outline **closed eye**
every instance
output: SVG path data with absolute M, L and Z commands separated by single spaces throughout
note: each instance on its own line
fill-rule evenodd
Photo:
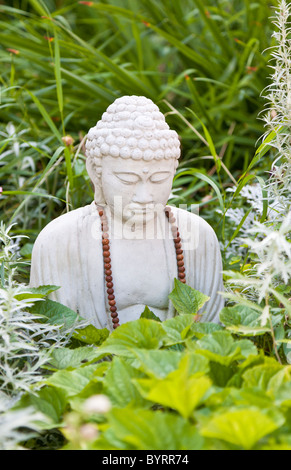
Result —
M 139 180 L 140 179 L 138 175 L 134 173 L 128 173 L 124 172 L 122 173 L 115 173 L 115 176 L 122 182 L 126 184 L 136 184 Z
M 171 173 L 167 171 L 163 172 L 158 172 L 151 175 L 150 180 L 153 183 L 161 183 L 167 180 L 169 177 Z

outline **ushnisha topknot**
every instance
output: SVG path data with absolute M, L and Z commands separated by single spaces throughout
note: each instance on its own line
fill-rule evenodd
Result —
M 148 98 L 141 96 L 124 96 L 117 99 L 109 106 L 95 126 L 90 129 L 87 136 L 86 145 L 86 155 L 89 160 L 102 158 L 104 156 L 118 157 L 149 161 L 155 159 L 157 160 L 174 158 L 178 160 L 180 156 L 180 142 L 177 134 L 174 130 L 170 130 L 164 116 L 156 105 Z

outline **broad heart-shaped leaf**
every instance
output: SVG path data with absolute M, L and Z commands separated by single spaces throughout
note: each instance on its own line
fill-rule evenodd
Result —
M 145 306 L 145 308 L 140 317 L 140 318 L 144 318 L 151 319 L 156 321 L 161 322 L 160 318 L 155 315 L 148 307 L 149 306 Z
M 132 321 L 121 325 L 115 330 L 111 334 L 101 346 L 99 350 L 101 353 L 114 354 L 124 356 L 132 356 L 131 350 L 136 348 L 145 349 L 159 349 L 164 343 L 166 335 L 161 323 L 153 320 L 143 318 L 138 320 Z
M 276 390 L 283 384 L 287 382 L 291 381 L 291 366 L 283 366 L 274 361 L 275 362 L 271 362 L 259 365 L 245 371 L 243 375 L 244 385 L 246 387 L 257 387 L 269 393 L 276 395 Z
M 275 403 L 278 406 L 282 406 L 286 407 L 291 408 L 291 381 L 283 383 L 279 388 L 276 389 L 275 397 L 274 395 Z
M 58 369 L 75 369 L 100 358 L 100 354 L 97 348 L 93 348 L 88 346 L 73 349 L 65 348 L 61 348 L 55 349 L 52 353 L 49 363 L 53 368 Z
M 32 312 L 43 316 L 45 321 L 50 324 L 65 325 L 66 327 L 70 327 L 74 325 L 79 317 L 77 313 L 72 310 L 64 305 L 55 301 L 49 299 L 44 300 L 36 302 L 30 310 Z
M 89 383 L 94 377 L 94 373 L 99 365 L 90 365 L 72 371 L 62 370 L 56 372 L 50 377 L 46 381 L 47 384 L 61 389 L 66 392 L 67 396 L 71 396 L 78 395 Z
M 98 329 L 94 326 L 90 324 L 84 328 L 80 329 L 75 329 L 77 330 L 73 333 L 73 337 L 78 340 L 84 343 L 92 345 L 100 345 L 106 340 L 109 335 L 109 330 L 106 328 L 102 329 Z
M 195 335 L 190 333 L 192 324 L 194 323 L 194 315 L 187 314 L 183 315 L 179 315 L 173 318 L 165 320 L 162 324 L 163 328 L 167 333 L 166 344 L 169 345 L 177 344 L 185 342 L 186 339 L 194 336 Z
M 245 409 L 230 410 L 215 416 L 201 429 L 201 434 L 206 437 L 224 440 L 246 450 L 251 450 L 258 441 L 263 437 L 271 433 L 280 427 L 284 423 L 273 420 L 259 409 L 253 408 L 243 408 Z
M 209 298 L 209 297 L 176 279 L 174 281 L 174 288 L 169 296 L 175 308 L 179 314 L 196 314 Z
M 254 336 L 261 335 L 267 332 L 271 331 L 269 327 L 262 327 L 260 323 L 260 315 L 254 310 L 247 306 L 243 305 L 237 305 L 233 307 L 225 307 L 221 310 L 220 315 L 220 321 L 225 325 L 227 329 L 236 334 L 243 336 Z
M 201 401 L 205 394 L 212 384 L 211 380 L 200 371 L 193 374 L 191 365 L 192 359 L 189 353 L 180 362 L 178 369 L 172 372 L 162 379 L 139 379 L 135 380 L 141 393 L 146 399 L 164 406 L 175 409 L 185 418 L 189 418 L 195 408 Z
M 132 409 L 127 407 L 120 409 L 114 407 L 108 415 L 108 424 L 102 436 L 94 444 L 94 449 L 99 450 L 109 449 L 124 450 L 197 450 L 202 449 L 203 445 L 203 439 L 199 434 L 195 426 L 179 416 L 165 412 L 153 411 L 141 409 Z
M 216 331 L 220 331 L 225 329 L 220 325 L 220 324 L 208 322 L 194 322 L 191 326 L 191 332 L 194 336 L 198 338 L 202 338 L 204 336 L 212 333 Z
M 179 367 L 179 364 L 185 355 L 185 353 L 163 349 L 161 350 L 147 350 L 137 349 L 133 352 L 137 360 L 131 363 L 132 365 L 140 370 L 144 373 L 152 378 L 164 378 Z M 206 373 L 209 371 L 208 360 L 204 357 L 198 354 L 188 353 L 189 359 L 190 360 L 189 364 L 190 374 L 196 374 L 197 372 Z
M 234 361 L 246 358 L 251 354 L 255 355 L 257 354 L 257 350 L 254 344 L 250 341 L 245 339 L 243 340 L 234 340 L 229 332 L 225 331 L 215 331 L 213 333 L 203 337 L 197 341 L 192 343 L 188 342 L 188 347 L 206 357 L 211 361 L 216 362 L 224 366 L 230 366 Z
M 131 380 L 134 378 L 139 378 L 144 376 L 144 374 L 131 366 L 120 358 L 114 357 L 111 365 L 103 381 L 104 393 L 108 395 L 113 405 L 120 407 L 124 407 L 130 404 L 135 407 L 140 407 L 149 406 L 138 390 Z
M 60 288 L 59 286 L 49 285 L 42 285 L 44 286 L 34 287 L 28 287 L 24 289 L 21 293 L 15 295 L 15 298 L 19 300 L 32 298 L 30 299 L 38 299 L 43 298 L 50 294 L 50 293 L 59 289 Z
M 42 413 L 46 416 L 50 418 L 52 426 L 48 425 L 46 421 L 42 422 L 38 422 L 41 428 L 46 429 L 52 427 L 56 427 L 61 421 L 62 416 L 66 409 L 68 405 L 67 399 L 67 395 L 65 391 L 57 388 L 45 386 L 34 394 L 27 394 L 23 396 L 17 404 L 15 408 L 21 408 L 28 407 L 32 406 L 36 411 L 40 411 Z

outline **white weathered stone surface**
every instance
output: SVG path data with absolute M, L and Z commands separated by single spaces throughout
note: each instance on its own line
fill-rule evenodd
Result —
M 164 117 L 152 101 L 144 97 L 127 96 L 119 99 L 110 105 L 96 126 L 90 129 L 86 145 L 87 169 L 95 188 L 95 202 L 103 207 L 108 217 L 114 290 L 120 323 L 139 318 L 146 305 L 163 320 L 174 316 L 175 312 L 168 296 L 172 289 L 177 272 L 176 255 L 169 225 L 163 210 L 168 200 L 180 152 L 180 145 L 177 133 L 169 129 Z M 32 253 L 31 285 L 55 284 L 61 286 L 59 290 L 51 294 L 51 298 L 68 306 L 100 328 L 112 328 L 104 277 L 100 219 L 94 202 L 89 205 L 60 216 L 47 225 L 38 236 Z M 183 245 L 187 284 L 209 296 L 201 321 L 219 321 L 218 315 L 223 305 L 223 300 L 217 292 L 223 290 L 221 256 L 218 242 L 214 231 L 201 217 L 178 208 L 173 208 Z

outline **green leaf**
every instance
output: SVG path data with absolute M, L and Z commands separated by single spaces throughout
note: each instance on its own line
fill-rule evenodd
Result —
M 25 259 L 26 258 L 30 259 L 31 257 L 33 247 L 33 243 L 27 243 L 23 245 L 20 251 L 21 257 L 22 255 Z
M 249 307 L 244 305 L 237 305 L 233 307 L 225 307 L 221 310 L 220 315 L 220 320 L 226 327 L 229 330 L 236 334 L 244 336 L 255 336 L 264 334 L 266 332 L 271 332 L 270 328 L 260 326 L 260 315 L 256 311 Z
M 75 369 L 79 367 L 84 366 L 84 364 L 90 363 L 100 358 L 100 354 L 97 348 L 93 348 L 88 346 L 74 349 L 65 348 L 61 348 L 55 349 L 52 353 L 51 358 L 49 362 L 50 366 L 56 369 Z
M 251 450 L 259 440 L 279 428 L 280 424 L 276 422 L 262 412 L 261 410 L 253 408 L 227 411 L 211 418 L 209 422 L 201 428 L 201 434 L 206 437 L 223 440 L 247 450 Z
M 179 363 L 183 356 L 183 353 L 178 351 L 164 350 L 149 350 L 137 349 L 133 351 L 136 360 L 133 362 L 131 362 L 132 365 L 151 377 L 161 378 L 166 377 L 169 373 L 178 368 Z
M 163 350 L 135 350 L 134 354 L 137 359 L 134 363 L 134 367 L 136 367 L 149 376 L 153 378 L 164 378 L 174 371 L 178 369 L 179 365 L 185 354 L 179 351 Z M 199 354 L 188 353 L 189 359 L 189 369 L 191 374 L 195 374 L 199 372 L 203 373 L 207 373 L 209 369 L 208 360 L 202 356 L 198 355 Z
M 216 362 L 224 366 L 230 366 L 233 362 L 247 357 L 252 354 L 257 354 L 257 350 L 254 344 L 248 340 L 234 340 L 231 335 L 231 334 L 226 331 L 216 331 L 213 333 L 203 337 L 196 342 L 187 345 L 191 346 L 191 349 L 205 356 L 211 361 Z
M 60 114 L 63 115 L 63 93 L 62 86 L 61 71 L 60 52 L 58 36 L 57 29 L 58 28 L 54 27 L 54 50 L 55 54 L 54 59 L 54 67 L 56 84 L 57 92 L 57 96 Z
M 146 399 L 164 406 L 175 409 L 185 418 L 189 418 L 196 407 L 200 404 L 207 390 L 211 387 L 212 383 L 210 379 L 205 375 L 201 377 L 201 372 L 199 371 L 193 374 L 191 355 L 186 355 L 181 361 L 177 370 L 172 372 L 162 379 L 138 379 L 135 381 L 138 385 L 141 393 Z
M 92 325 L 91 324 L 81 329 L 75 329 L 77 330 L 73 333 L 73 337 L 78 340 L 84 343 L 92 345 L 100 345 L 106 340 L 109 335 L 109 330 L 105 328 L 103 329 L 98 329 Z
M 15 295 L 15 298 L 19 300 L 31 298 L 31 299 L 36 298 L 36 299 L 43 298 L 50 294 L 50 293 L 55 291 L 59 289 L 60 288 L 59 286 L 49 285 L 42 285 L 44 286 L 34 287 L 29 287 L 24 290 L 20 293 Z
M 77 313 L 72 310 L 64 305 L 55 301 L 49 299 L 44 300 L 36 302 L 30 310 L 32 312 L 43 316 L 46 322 L 50 324 L 65 325 L 66 327 L 70 327 L 74 325 L 79 317 Z
M 223 328 L 220 324 L 216 323 L 206 322 L 194 322 L 191 327 L 191 331 L 197 338 L 201 338 L 206 335 L 210 334 L 216 331 L 220 331 L 224 329 Z
M 272 408 L 274 405 L 273 401 L 265 392 L 260 390 L 257 386 L 252 388 L 241 388 L 243 389 L 232 388 L 230 392 L 231 397 L 234 404 L 238 406 L 250 407 L 254 406 L 258 408 L 265 409 Z
M 244 383 L 244 387 L 257 387 L 263 390 L 271 393 L 279 388 L 282 384 L 291 380 L 291 373 L 290 366 L 285 367 L 281 365 L 274 360 L 274 362 L 267 363 L 256 366 L 244 372 L 243 377 Z
M 113 404 L 119 407 L 124 407 L 130 404 L 131 406 L 138 407 L 146 406 L 146 400 L 141 395 L 132 381 L 133 378 L 141 378 L 144 374 L 135 369 L 125 362 L 120 358 L 114 357 L 112 364 L 105 377 L 103 383 L 104 387 L 104 391 L 109 397 L 112 403 Z
M 192 168 L 192 169 L 179 172 L 176 176 L 174 180 L 181 177 L 182 176 L 186 175 L 190 175 L 195 176 L 210 185 L 214 190 L 215 191 L 220 204 L 220 207 L 223 213 L 225 212 L 225 208 L 223 198 L 219 187 L 213 179 L 197 170 L 196 168 Z
M 62 416 L 66 409 L 68 405 L 66 392 L 60 389 L 53 387 L 48 387 L 46 386 L 34 394 L 27 394 L 23 396 L 17 404 L 15 408 L 17 409 L 21 409 L 32 406 L 35 410 L 40 412 L 49 417 L 54 427 L 60 424 Z M 37 421 L 41 428 L 47 429 L 53 426 L 48 425 L 46 421 L 42 422 Z
M 86 385 L 88 385 L 90 381 L 94 376 L 94 373 L 97 367 L 96 365 L 88 365 L 88 366 L 81 368 L 72 371 L 62 370 L 56 372 L 50 377 L 46 381 L 47 384 L 61 389 L 65 391 L 68 396 L 73 396 L 78 394 L 83 391 Z
M 183 314 L 196 314 L 209 298 L 209 297 L 176 279 L 174 281 L 174 288 L 169 297 L 178 313 Z
M 277 388 L 275 393 L 274 395 L 275 403 L 277 406 L 281 406 L 291 408 L 291 381 L 287 381 L 289 382 L 282 383 L 282 385 Z
M 197 450 L 202 448 L 203 444 L 203 438 L 199 435 L 195 426 L 191 424 L 181 417 L 176 415 L 164 412 L 154 412 L 149 410 L 124 408 L 122 409 L 112 409 L 108 416 L 108 429 L 104 432 L 102 437 L 94 445 L 94 449 L 143 450 Z
M 160 318 L 155 315 L 148 307 L 149 306 L 145 306 L 145 308 L 140 317 L 140 318 L 144 318 L 151 319 L 156 321 L 161 322 Z
M 109 336 L 99 349 L 100 352 L 110 354 L 114 354 L 124 356 L 132 356 L 131 350 L 136 348 L 143 349 L 159 349 L 164 343 L 166 335 L 161 323 L 153 320 L 143 318 L 138 320 L 125 323 L 121 325 Z
M 183 343 L 188 338 L 194 336 L 190 332 L 192 331 L 191 328 L 194 322 L 194 316 L 189 314 L 184 314 L 165 320 L 162 325 L 167 334 L 166 345 L 176 344 Z

